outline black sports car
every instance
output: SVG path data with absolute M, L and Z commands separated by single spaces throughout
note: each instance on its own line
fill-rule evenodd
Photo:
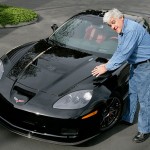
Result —
M 91 75 L 91 70 L 97 65 L 107 62 L 111 57 L 117 46 L 117 34 L 113 31 L 105 24 L 103 24 L 102 17 L 106 11 L 87 10 L 76 15 L 66 21 L 63 25 L 58 28 L 56 24 L 52 26 L 53 33 L 50 37 L 35 42 L 31 42 L 18 47 L 8 52 L 8 53 L 1 57 L 0 64 L 0 121 L 4 126 L 17 133 L 28 137 L 42 139 L 49 141 L 62 142 L 68 144 L 76 144 L 84 141 L 96 135 L 102 131 L 108 130 L 116 124 L 122 113 L 124 103 L 128 93 L 128 85 L 129 65 L 126 63 L 119 68 L 111 72 L 108 72 L 96 78 Z M 149 30 L 148 23 L 141 17 L 130 15 L 125 15 L 139 22 Z

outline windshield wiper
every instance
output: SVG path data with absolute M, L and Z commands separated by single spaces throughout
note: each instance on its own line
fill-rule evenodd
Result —
M 56 41 L 52 40 L 54 39 L 49 38 L 48 41 L 48 43 L 52 45 L 56 45 Z

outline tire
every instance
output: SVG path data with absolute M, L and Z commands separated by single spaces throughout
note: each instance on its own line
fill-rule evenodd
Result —
M 100 122 L 100 131 L 104 131 L 109 129 L 113 127 L 118 121 L 119 120 L 122 113 L 123 103 L 123 102 L 119 97 L 115 96 L 114 95 L 111 99 L 107 100 L 105 107 L 102 113 L 102 120 Z

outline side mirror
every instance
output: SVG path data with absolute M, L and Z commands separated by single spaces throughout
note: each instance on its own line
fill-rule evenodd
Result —
M 53 24 L 51 27 L 51 28 L 53 31 L 54 32 L 58 27 L 58 25 L 57 24 Z

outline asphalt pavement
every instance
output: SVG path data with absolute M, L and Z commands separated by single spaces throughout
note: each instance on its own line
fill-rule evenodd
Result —
M 22 0 L 0 0 L 0 4 L 5 4 L 27 8 L 35 10 L 39 14 L 39 19 L 36 23 L 25 26 L 14 28 L 6 28 L 0 29 L 0 56 L 1 56 L 13 48 L 24 43 L 41 39 L 47 37 L 52 33 L 51 26 L 52 24 L 56 23 L 60 25 L 66 20 L 73 15 L 83 10 L 90 9 L 103 9 L 118 8 L 122 10 L 126 10 L 130 11 L 139 12 L 150 16 L 150 1 L 148 0 L 104 0 L 32 0 L 28 1 Z M 119 124 L 107 132 L 103 133 L 103 134 L 96 137 L 89 141 L 84 143 L 77 146 L 72 146 L 58 145 L 32 139 L 26 138 L 11 132 L 6 129 L 0 125 L 0 150 L 34 150 L 81 150 L 86 148 L 88 150 L 146 150 L 150 149 L 150 138 L 146 141 L 142 143 L 138 144 L 133 143 L 132 140 L 133 136 L 137 133 L 137 118 L 136 116 L 135 124 L 131 126 L 127 126 Z

